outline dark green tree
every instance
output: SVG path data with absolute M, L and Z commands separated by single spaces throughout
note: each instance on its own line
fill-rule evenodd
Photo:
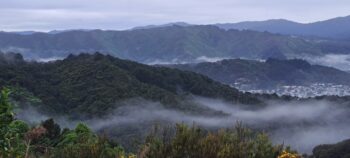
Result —
M 1 91 L 0 100 L 0 157 L 4 157 L 5 158 L 10 157 L 14 157 L 23 156 L 25 151 L 25 147 L 23 143 L 24 134 L 28 131 L 29 127 L 23 121 L 15 120 L 13 110 L 13 106 L 9 101 L 9 96 L 10 92 L 9 89 L 5 88 Z

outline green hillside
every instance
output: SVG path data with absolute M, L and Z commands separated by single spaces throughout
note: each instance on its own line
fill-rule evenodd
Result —
M 292 60 L 287 60 L 269 59 L 264 62 L 251 60 L 235 59 L 229 59 L 216 62 L 206 62 L 195 64 L 170 65 L 169 67 L 172 67 L 195 72 L 205 75 L 215 80 L 226 84 L 233 85 L 236 83 L 245 84 L 249 85 L 255 88 L 272 88 L 281 85 L 309 85 L 317 83 L 330 83 L 344 85 L 349 85 L 350 75 L 349 73 L 329 67 L 317 65 L 312 65 L 305 61 L 296 59 Z
M 0 85 L 5 86 L 17 87 L 19 92 L 24 91 L 41 100 L 44 109 L 58 114 L 69 114 L 74 117 L 77 116 L 91 114 L 95 116 L 101 115 L 109 110 L 118 106 L 118 102 L 135 98 L 141 98 L 155 102 L 159 102 L 168 108 L 178 109 L 188 111 L 200 111 L 195 105 L 186 99 L 192 95 L 195 95 L 212 98 L 220 98 L 234 103 L 253 104 L 262 103 L 252 95 L 242 93 L 237 90 L 214 81 L 204 76 L 195 73 L 182 71 L 177 69 L 153 67 L 96 53 L 92 55 L 82 54 L 77 56 L 71 55 L 66 60 L 46 63 L 27 62 L 23 61 L 19 64 L 0 64 Z

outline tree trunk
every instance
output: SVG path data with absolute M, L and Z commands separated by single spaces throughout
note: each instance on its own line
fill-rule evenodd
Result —
M 26 144 L 26 149 L 25 158 L 29 158 L 29 153 L 31 141 L 30 139 Z

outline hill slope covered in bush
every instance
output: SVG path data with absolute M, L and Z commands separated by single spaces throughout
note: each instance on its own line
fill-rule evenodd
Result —
M 19 87 L 18 90 L 24 90 L 41 100 L 46 110 L 56 113 L 64 113 L 74 115 L 87 114 L 100 115 L 118 106 L 118 102 L 129 99 L 140 98 L 160 103 L 169 108 L 184 110 L 195 111 L 196 106 L 185 98 L 195 95 L 205 97 L 223 99 L 233 103 L 252 104 L 263 103 L 252 95 L 242 93 L 237 90 L 212 80 L 207 77 L 190 72 L 185 72 L 177 69 L 154 67 L 115 58 L 111 56 L 97 53 L 92 55 L 82 54 L 77 56 L 71 55 L 65 60 L 47 63 L 25 62 L 20 57 L 12 62 L 0 64 L 0 85 L 5 86 Z

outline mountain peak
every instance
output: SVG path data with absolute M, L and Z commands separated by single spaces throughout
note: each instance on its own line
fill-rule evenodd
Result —
M 140 26 L 132 28 L 131 30 L 147 29 L 156 28 L 166 27 L 173 26 L 180 26 L 184 27 L 186 26 L 190 26 L 193 24 L 189 24 L 185 22 L 172 22 L 174 23 L 170 23 L 158 25 L 154 25 Z
M 264 31 L 281 34 L 287 35 L 306 36 L 326 38 L 343 39 L 350 39 L 350 16 L 346 16 L 344 17 L 339 17 L 327 20 L 310 23 L 300 23 L 287 20 L 283 19 L 274 19 L 262 21 L 249 21 L 236 23 L 216 24 L 215 25 L 225 29 L 251 30 L 264 32 Z

